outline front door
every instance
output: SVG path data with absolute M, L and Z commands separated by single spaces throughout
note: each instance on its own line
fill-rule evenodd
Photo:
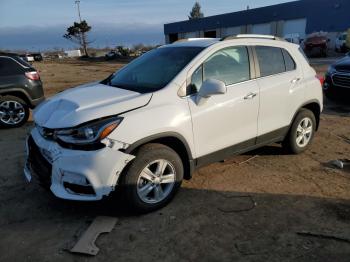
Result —
M 247 47 L 237 46 L 223 49 L 216 52 L 211 56 L 195 71 L 191 77 L 191 86 L 198 90 L 205 79 L 214 79 L 223 81 L 227 87 L 227 93 L 210 97 L 204 104 L 196 105 L 196 94 L 189 97 L 189 104 L 192 117 L 193 131 L 196 151 L 198 158 L 203 157 L 216 152 L 219 158 L 216 159 L 214 153 L 212 160 L 217 160 L 224 155 L 228 155 L 241 146 L 248 147 L 254 145 L 257 134 L 257 123 L 259 104 L 259 89 L 256 80 L 251 80 L 249 56 Z M 235 144 L 238 148 L 232 148 Z

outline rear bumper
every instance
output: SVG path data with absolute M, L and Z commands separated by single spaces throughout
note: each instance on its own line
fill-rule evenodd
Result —
M 45 97 L 43 97 L 39 98 L 30 100 L 30 107 L 33 109 L 41 103 L 41 102 L 45 101 Z
M 71 150 L 60 147 L 57 143 L 44 139 L 35 127 L 29 137 L 27 143 L 27 161 L 24 170 L 24 175 L 29 182 L 36 180 L 45 187 L 50 188 L 54 195 L 60 198 L 64 199 L 82 201 L 94 201 L 99 200 L 108 195 L 114 190 L 120 175 L 126 164 L 135 157 L 117 150 L 108 147 L 94 151 L 87 151 Z

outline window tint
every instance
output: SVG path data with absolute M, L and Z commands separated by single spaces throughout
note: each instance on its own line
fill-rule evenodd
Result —
M 296 65 L 293 59 L 290 54 L 289 54 L 287 50 L 283 49 L 282 50 L 283 56 L 284 58 L 286 71 L 291 71 L 295 69 L 296 67 Z
M 260 69 L 261 77 L 272 75 L 280 73 L 285 72 L 285 65 L 283 56 L 282 51 L 280 48 L 274 47 L 261 46 L 257 46 L 256 51 L 259 63 Z
M 5 76 L 12 75 L 21 74 L 25 71 L 24 70 L 17 62 L 16 63 L 13 59 L 5 57 L 0 57 L 0 76 Z
M 203 75 L 204 81 L 207 79 L 216 79 L 222 81 L 227 85 L 242 82 L 250 79 L 250 69 L 248 52 L 246 47 L 231 47 L 219 51 L 212 55 L 203 65 Z

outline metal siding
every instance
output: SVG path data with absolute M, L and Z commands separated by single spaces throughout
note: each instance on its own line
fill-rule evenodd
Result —
M 336 32 L 344 31 L 350 27 L 350 17 L 349 13 L 350 7 L 350 0 L 302 0 L 298 1 L 259 8 L 242 11 L 207 17 L 199 19 L 177 22 L 164 25 L 164 34 L 187 32 L 192 32 L 204 30 L 210 30 L 218 28 L 233 27 L 245 25 L 269 23 L 273 21 L 289 20 L 305 18 L 307 19 L 306 33 L 310 33 L 323 30 L 323 31 Z
M 267 23 L 263 24 L 256 24 L 252 26 L 252 34 L 261 34 L 270 35 L 271 33 L 271 23 Z

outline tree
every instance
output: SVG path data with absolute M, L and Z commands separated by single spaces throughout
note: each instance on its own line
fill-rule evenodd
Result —
M 80 22 L 74 22 L 73 26 L 71 26 L 67 28 L 67 32 L 63 37 L 75 43 L 79 44 L 82 49 L 84 50 L 85 56 L 89 56 L 87 48 L 88 44 L 92 43 L 87 41 L 87 34 L 91 29 L 91 28 L 85 20 L 83 20 L 79 23 Z
M 196 1 L 191 11 L 189 17 L 188 15 L 189 20 L 201 18 L 205 17 L 204 16 L 204 15 L 201 11 L 201 7 L 199 3 L 199 2 Z

